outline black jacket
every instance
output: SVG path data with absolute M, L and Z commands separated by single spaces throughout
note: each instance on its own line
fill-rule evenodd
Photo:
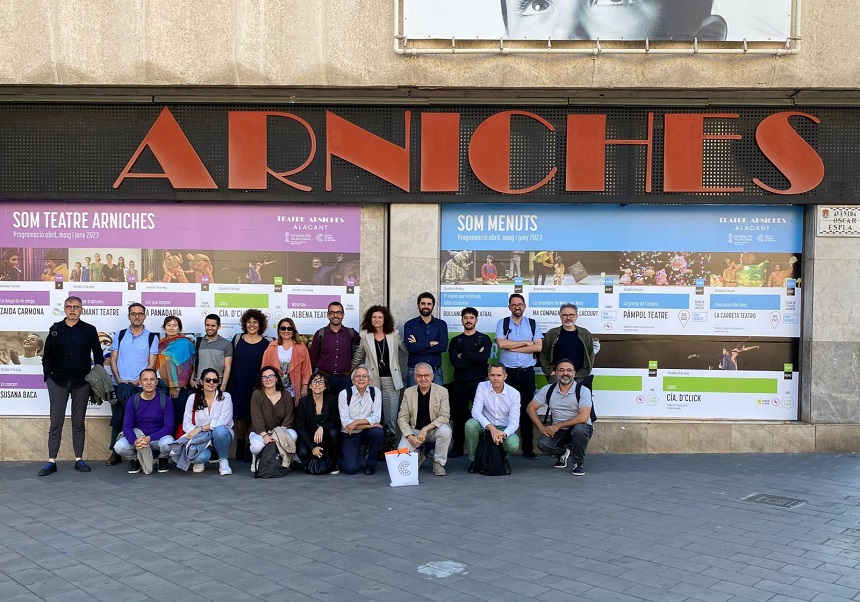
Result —
M 86 384 L 85 378 L 90 371 L 93 364 L 104 365 L 104 359 L 96 328 L 90 324 L 79 320 L 74 326 L 68 326 L 64 319 L 51 326 L 45 343 L 42 366 L 45 382 L 50 378 L 58 385 L 64 386 L 70 382 L 73 389 Z
M 316 446 L 313 440 L 316 429 L 314 423 L 316 411 L 313 395 L 310 394 L 300 399 L 297 410 L 296 430 L 300 441 L 310 450 Z M 338 404 L 335 396 L 327 392 L 323 396 L 322 419 L 322 426 L 325 434 L 332 429 L 340 430 Z
M 449 345 L 449 358 L 454 370 L 454 381 L 482 381 L 486 379 L 489 360 L 493 343 L 485 333 L 477 332 L 469 337 L 463 334 L 458 335 L 452 339 Z M 482 347 L 484 351 L 479 351 Z

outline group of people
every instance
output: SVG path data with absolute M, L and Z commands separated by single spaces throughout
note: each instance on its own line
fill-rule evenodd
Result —
M 217 455 L 220 475 L 232 474 L 228 453 L 235 442 L 236 459 L 250 461 L 253 472 L 264 446 L 274 443 L 296 451 L 295 459 L 310 473 L 374 473 L 385 441 L 419 452 L 420 462 L 432 454 L 434 475 L 445 476 L 447 459 L 469 454 L 471 473 L 475 470 L 475 451 L 484 430 L 507 456 L 520 450 L 525 458 L 537 460 L 532 429 L 539 429 L 537 448 L 556 457 L 556 466 L 564 468 L 572 454 L 575 475 L 584 474 L 583 459 L 592 432 L 590 378 L 595 356 L 591 332 L 576 326 L 577 306 L 565 303 L 560 309 L 561 325 L 543 335 L 534 320 L 526 317 L 524 297 L 516 292 L 509 297 L 510 315 L 498 321 L 495 336 L 500 361 L 489 364 L 493 342 L 477 329 L 479 312 L 470 306 L 461 310 L 462 333 L 449 340 L 446 322 L 434 317 L 435 297 L 426 291 L 417 297 L 418 316 L 406 322 L 401 339 L 388 308 L 377 304 L 365 311 L 359 332 L 343 324 L 344 306 L 334 301 L 327 308 L 328 323 L 304 344 L 291 317 L 279 320 L 273 341 L 264 336 L 269 320 L 261 310 L 249 309 L 240 317 L 241 333 L 229 340 L 219 335 L 220 319 L 215 313 L 205 318 L 205 335 L 193 340 L 182 333 L 182 321 L 177 315 L 164 318 L 163 337 L 146 329 L 147 308 L 136 302 L 128 307 L 129 326 L 114 334 L 106 363 L 95 327 L 80 320 L 83 302 L 73 295 L 64 302 L 65 319 L 51 326 L 42 363 L 50 400 L 49 458 L 39 475 L 55 473 L 67 399 L 71 396 L 75 469 L 86 473 L 91 469 L 83 460 L 85 409 L 91 393 L 109 377 L 117 397 L 112 409 L 109 467 L 128 461 L 128 472 L 168 471 L 171 456 L 179 467 L 199 472 Z M 454 370 L 453 381 L 443 385 L 442 356 L 447 352 Z M 550 384 L 536 392 L 535 367 L 540 367 Z

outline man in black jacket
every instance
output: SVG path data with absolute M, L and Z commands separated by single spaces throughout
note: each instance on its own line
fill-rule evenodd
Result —
M 447 457 L 454 458 L 462 456 L 465 439 L 464 427 L 466 422 L 470 417 L 470 404 L 474 398 L 476 389 L 479 383 L 486 379 L 487 365 L 492 350 L 492 342 L 486 334 L 477 331 L 478 311 L 472 307 L 466 307 L 461 312 L 461 320 L 464 332 L 452 339 L 449 345 L 449 358 L 454 370 L 454 380 L 446 385 L 449 391 L 451 418 L 453 426 L 453 448 Z
M 73 444 L 76 460 L 74 466 L 79 472 L 90 472 L 90 468 L 82 459 L 85 437 L 85 415 L 92 387 L 84 380 L 94 364 L 103 365 L 104 359 L 96 328 L 80 319 L 83 307 L 80 297 L 70 296 L 64 302 L 65 319 L 52 325 L 44 345 L 43 374 L 48 389 L 50 408 L 50 426 L 48 440 L 49 457 L 47 464 L 39 471 L 38 476 L 47 476 L 57 471 L 56 460 L 60 446 L 67 402 L 71 394 L 71 409 Z

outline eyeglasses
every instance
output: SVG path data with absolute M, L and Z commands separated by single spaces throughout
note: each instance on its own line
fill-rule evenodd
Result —
M 433 375 L 431 374 L 415 374 L 415 378 L 418 379 L 425 379 L 432 378 Z
M 78 310 L 82 309 L 82 306 L 80 305 L 65 305 L 64 308 L 68 310 Z
M 278 329 L 281 331 L 287 331 L 291 332 L 294 330 L 293 327 L 289 326 L 282 326 Z
M 130 311 L 129 316 L 134 317 L 142 317 L 146 315 L 145 312 L 131 312 Z
M 571 313 L 573 314 L 562 314 L 561 317 L 564 318 L 573 318 L 577 317 L 577 314 L 575 313 Z
M 358 374 L 353 376 L 354 379 L 367 379 L 370 377 L 366 374 Z
M 212 384 L 220 382 L 218 378 L 204 378 L 203 381 L 204 383 L 208 383 Z
M 525 306 L 526 305 L 522 303 L 519 303 L 515 304 L 510 304 L 509 307 L 514 308 L 524 308 Z
M 328 314 L 330 316 L 343 316 L 345 312 L 341 311 L 329 311 Z
M 262 375 L 261 379 L 262 378 L 264 380 L 271 380 L 276 378 L 278 377 L 274 374 L 268 374 L 266 375 Z
M 325 381 L 323 380 L 314 380 L 310 382 L 310 385 L 325 385 Z

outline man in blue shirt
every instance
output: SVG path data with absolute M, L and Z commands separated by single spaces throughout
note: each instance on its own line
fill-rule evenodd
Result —
M 535 372 L 536 360 L 534 354 L 541 352 L 543 336 L 534 319 L 524 317 L 526 305 L 522 294 L 515 293 L 509 296 L 510 317 L 499 320 L 496 329 L 496 341 L 500 350 L 499 361 L 505 366 L 507 373 L 507 383 L 520 393 L 521 410 L 520 415 L 520 434 L 523 456 L 528 459 L 536 460 L 537 456 L 533 450 L 533 436 L 532 423 L 526 411 L 528 405 L 534 397 L 535 389 Z
M 116 383 L 117 403 L 113 405 L 111 421 L 112 431 L 110 445 L 111 455 L 106 462 L 107 467 L 119 464 L 122 460 L 114 449 L 114 444 L 122 428 L 126 402 L 134 394 L 141 391 L 139 376 L 142 370 L 155 367 L 158 354 L 158 335 L 147 330 L 144 324 L 147 315 L 145 306 L 139 303 L 133 303 L 128 307 L 129 327 L 116 332 L 111 345 L 110 366 Z
M 417 384 L 414 375 L 416 365 L 423 362 L 429 364 L 433 369 L 433 382 L 439 385 L 443 385 L 442 368 L 442 354 L 448 350 L 448 337 L 447 324 L 432 315 L 435 305 L 435 296 L 429 292 L 423 292 L 418 296 L 417 301 L 419 316 L 406 322 L 403 336 L 408 352 L 407 388 Z

